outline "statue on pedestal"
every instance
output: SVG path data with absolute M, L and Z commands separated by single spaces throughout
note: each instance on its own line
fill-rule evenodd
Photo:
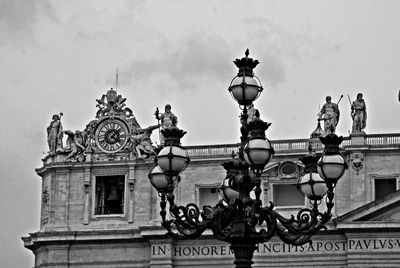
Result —
M 364 102 L 363 98 L 363 94 L 358 92 L 356 100 L 351 103 L 351 116 L 353 120 L 352 131 L 352 133 L 364 133 L 363 129 L 365 129 L 367 116 L 365 100 Z
M 62 113 L 60 113 L 60 115 L 55 114 L 54 116 L 53 114 L 52 120 L 47 128 L 47 140 L 49 148 L 49 153 L 56 153 L 56 151 L 62 150 L 63 147 L 62 143 L 63 133 L 63 128 L 61 123 L 61 119 Z
M 332 102 L 331 100 L 331 96 L 327 96 L 326 98 L 326 102 L 321 109 L 320 113 L 319 114 L 319 120 L 323 120 L 324 122 L 324 130 L 325 134 L 334 133 L 335 133 L 336 127 L 338 123 L 340 116 L 340 111 L 338 107 L 338 104 Z M 340 99 L 338 103 L 339 103 L 341 99 Z
M 248 110 L 248 114 L 247 123 L 249 123 L 255 120 L 260 119 L 260 115 L 259 110 L 255 108 L 253 102 Z
M 171 111 L 171 105 L 167 104 L 165 107 L 165 112 L 160 115 L 159 115 L 158 111 L 158 107 L 156 110 L 156 114 L 155 112 L 156 119 L 161 121 L 161 127 L 162 129 L 166 129 L 172 127 L 176 127 L 178 122 L 177 116 L 174 115 Z M 160 134 L 160 144 L 163 145 L 164 143 L 164 138 L 162 134 Z

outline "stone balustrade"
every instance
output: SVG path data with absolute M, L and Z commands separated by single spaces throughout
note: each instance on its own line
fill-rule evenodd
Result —
M 232 155 L 232 152 L 237 153 L 239 149 L 239 143 L 235 144 L 206 145 L 189 146 L 185 146 L 185 147 L 190 157 L 215 156 L 225 156 Z M 271 140 L 272 145 L 277 153 L 282 152 L 299 151 L 303 152 L 308 150 L 310 139 L 286 139 L 284 140 Z M 364 146 L 381 146 L 400 145 L 400 133 L 392 133 L 390 134 L 375 134 L 363 135 L 360 137 L 364 139 Z M 352 142 L 352 136 L 347 136 L 349 137 L 345 137 L 340 147 L 350 147 L 355 145 Z M 317 150 L 322 149 L 323 147 L 322 143 L 317 139 L 311 141 L 313 150 Z M 357 143 L 358 147 L 360 145 Z

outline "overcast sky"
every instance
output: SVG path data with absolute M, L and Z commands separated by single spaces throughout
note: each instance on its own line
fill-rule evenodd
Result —
M 41 160 L 47 150 L 46 129 L 53 114 L 63 112 L 63 129 L 80 130 L 95 116 L 97 99 L 115 84 L 115 72 L 119 68 L 119 83 L 118 92 L 127 98 L 127 103 L 143 128 L 156 123 L 153 114 L 156 107 L 162 109 L 168 102 L 179 119 L 179 126 L 189 132 L 182 141 L 184 145 L 234 143 L 239 141 L 239 108 L 226 90 L 237 71 L 232 61 L 243 56 L 246 48 L 250 49 L 250 56 L 262 62 L 255 70 L 265 90 L 254 105 L 260 110 L 262 119 L 273 123 L 266 135 L 271 139 L 308 138 L 316 126 L 316 114 L 329 94 L 335 103 L 343 93 L 340 104 L 341 116 L 337 130 L 338 134 L 347 136 L 351 126 L 349 96 L 353 101 L 357 93 L 363 92 L 368 114 L 366 133 L 400 132 L 400 118 L 398 96 L 400 85 L 400 1 L 260 1 L 98 1 L 64 1 L 0 0 L 0 83 L 2 102 L 0 113 L 1 129 L 0 194 L 0 267 L 33 267 L 33 254 L 24 248 L 20 237 L 39 230 L 40 179 L 33 170 L 42 165 Z

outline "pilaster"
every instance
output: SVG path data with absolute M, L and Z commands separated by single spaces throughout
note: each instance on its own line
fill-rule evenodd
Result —
M 131 165 L 129 168 L 127 181 L 129 193 L 128 213 L 128 223 L 133 223 L 134 221 L 134 204 L 135 196 L 134 191 L 135 179 L 134 175 L 135 171 L 135 166 Z
M 85 168 L 84 173 L 84 216 L 84 223 L 85 225 L 89 224 L 90 214 L 90 203 L 91 183 L 91 173 L 89 168 Z

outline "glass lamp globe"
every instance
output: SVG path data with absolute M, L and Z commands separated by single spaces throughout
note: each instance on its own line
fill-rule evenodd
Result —
M 232 81 L 229 90 L 232 96 L 239 104 L 239 105 L 243 105 L 247 106 L 251 104 L 255 100 L 256 100 L 262 91 L 262 87 L 259 80 L 256 76 L 252 77 L 243 75 L 245 76 L 236 76 Z
M 168 188 L 168 179 L 164 174 L 164 173 L 160 168 L 159 166 L 155 166 L 151 171 L 148 176 L 151 183 L 154 188 L 160 193 L 167 193 L 173 190 L 178 184 L 180 180 L 180 176 L 171 176 L 170 178 L 172 181 L 172 187 Z
M 187 166 L 189 162 L 189 158 L 185 150 L 178 146 L 170 145 L 165 147 L 161 150 L 157 156 L 156 160 L 158 165 L 165 175 L 177 175 L 184 170 Z
M 229 204 L 230 201 L 235 199 L 239 198 L 239 192 L 234 190 L 230 187 L 230 179 L 226 177 L 218 190 L 218 192 L 221 197 L 225 202 Z
M 343 175 L 346 168 L 346 163 L 344 157 L 340 154 L 325 154 L 319 159 L 317 167 L 318 171 L 318 172 L 323 179 L 328 183 L 336 183 L 342 176 Z
M 298 187 L 302 193 L 304 195 L 311 200 L 321 200 L 324 195 L 326 194 L 328 189 L 325 182 L 318 173 L 311 172 L 307 172 L 309 173 L 306 173 L 300 178 L 298 183 Z
M 244 149 L 244 158 L 245 160 L 250 166 L 253 170 L 259 170 L 261 171 L 270 160 L 272 153 L 273 150 L 270 141 L 267 139 L 251 139 L 246 145 Z

